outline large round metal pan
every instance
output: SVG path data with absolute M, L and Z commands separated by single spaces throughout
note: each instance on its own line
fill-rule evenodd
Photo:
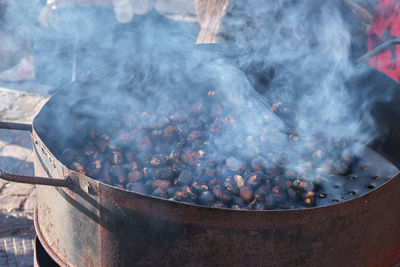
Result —
M 74 184 L 68 188 L 60 187 L 37 186 L 38 201 L 35 217 L 35 226 L 40 240 L 47 252 L 62 266 L 351 266 L 392 266 L 400 256 L 400 174 L 394 177 L 379 187 L 366 194 L 350 200 L 328 206 L 298 210 L 243 211 L 206 207 L 166 200 L 116 188 L 70 170 L 55 157 L 58 146 L 65 126 L 78 132 L 82 124 L 71 122 L 67 125 L 47 123 L 65 117 L 65 100 L 79 90 L 89 90 L 91 84 L 85 79 L 70 84 L 56 93 L 42 109 L 33 122 L 32 137 L 35 155 L 35 175 L 56 178 L 70 177 Z M 354 88 L 359 102 L 390 92 L 391 99 L 379 99 L 374 102 L 373 114 L 380 127 L 384 130 L 385 136 L 375 143 L 374 147 L 395 163 L 400 166 L 400 105 L 400 85 L 385 75 L 366 66 L 354 66 L 357 70 L 347 82 Z

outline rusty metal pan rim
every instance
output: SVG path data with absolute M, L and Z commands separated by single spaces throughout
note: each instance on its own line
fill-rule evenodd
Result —
M 316 211 L 329 208 L 337 208 L 344 205 L 349 205 L 362 199 L 369 198 L 372 194 L 376 194 L 384 188 L 388 187 L 395 180 L 400 179 L 400 172 L 372 190 L 366 193 L 350 199 L 324 206 L 314 207 L 307 207 L 303 209 L 259 210 L 260 211 L 252 210 L 237 210 L 226 208 L 220 208 L 182 202 L 152 196 L 128 190 L 113 186 L 79 173 L 68 168 L 55 157 L 49 149 L 47 149 L 48 156 L 52 158 L 55 163 L 74 176 L 76 182 L 84 180 L 89 181 L 92 185 L 95 184 L 98 191 L 94 193 L 107 200 L 111 200 L 112 201 L 120 195 L 122 196 L 122 199 L 128 199 L 124 196 L 127 196 L 143 200 L 148 200 L 157 202 L 163 205 L 171 205 L 179 207 L 193 208 L 212 211 L 222 211 L 232 213 L 248 213 L 258 214 L 262 213 L 281 214 L 288 214 L 301 212 L 303 213 Z M 38 141 L 42 144 L 47 147 L 37 133 L 33 125 L 32 138 L 34 142 Z M 392 162 L 395 162 L 379 151 L 375 150 L 373 150 Z M 80 183 L 77 184 L 81 187 Z
M 126 193 L 133 193 L 142 197 L 149 197 L 158 201 L 167 201 L 173 203 L 179 204 L 183 204 L 188 206 L 200 208 L 205 208 L 215 210 L 220 210 L 232 212 L 238 213 L 236 212 L 252 213 L 271 212 L 276 213 L 285 212 L 285 213 L 311 210 L 315 210 L 324 209 L 328 207 L 338 206 L 342 204 L 347 204 L 352 201 L 367 197 L 374 192 L 394 179 L 400 176 L 400 172 L 394 176 L 380 185 L 368 192 L 353 198 L 345 200 L 335 203 L 329 205 L 313 207 L 309 207 L 293 209 L 286 209 L 264 210 L 251 210 L 241 209 L 237 210 L 229 208 L 223 208 L 207 206 L 197 204 L 193 204 L 185 202 L 181 202 L 173 200 L 152 196 L 147 195 L 140 193 L 123 189 L 103 183 L 104 182 L 97 181 L 103 185 L 109 186 L 114 189 L 120 190 Z M 95 180 L 89 177 L 87 178 Z
M 165 201 L 176 204 L 182 204 L 186 206 L 216 210 L 229 211 L 229 212 L 260 213 L 270 212 L 277 213 L 286 212 L 284 213 L 304 211 L 324 209 L 329 207 L 338 206 L 367 197 L 371 194 L 378 190 L 383 186 L 389 183 L 394 179 L 400 177 L 400 171 L 397 174 L 380 185 L 368 192 L 353 198 L 330 204 L 330 205 L 314 207 L 306 207 L 302 209 L 287 209 L 265 210 L 248 210 L 242 209 L 238 210 L 227 208 L 221 208 L 183 202 L 152 196 L 124 189 L 107 184 L 94 179 L 90 177 L 86 176 L 85 177 L 98 183 L 104 186 L 109 187 L 117 191 L 121 191 L 124 193 L 130 194 L 133 193 L 133 195 L 144 198 L 148 198 L 154 200 L 162 202 L 166 202 Z M 82 175 L 74 171 L 70 171 L 75 173 L 78 177 Z

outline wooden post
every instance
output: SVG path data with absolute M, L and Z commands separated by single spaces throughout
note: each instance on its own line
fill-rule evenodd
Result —
M 197 16 L 200 24 L 200 31 L 198 35 L 196 43 L 214 43 L 218 42 L 217 36 L 220 31 L 222 18 L 224 17 L 227 11 L 229 6 L 230 0 L 195 0 L 195 4 Z
M 357 17 L 359 19 L 364 23 L 365 23 L 368 25 L 370 25 L 372 23 L 373 17 L 368 11 L 359 5 L 358 5 L 351 0 L 342 0 L 346 5 Z

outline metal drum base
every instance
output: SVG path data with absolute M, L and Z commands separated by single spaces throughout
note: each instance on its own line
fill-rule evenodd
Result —
M 35 242 L 34 261 L 34 267 L 57 267 L 59 266 L 47 253 L 43 247 L 38 237 L 36 237 Z
M 48 267 L 57 266 L 67 266 L 62 260 L 58 258 L 56 254 L 52 251 L 51 247 L 47 244 L 43 237 L 42 233 L 39 226 L 40 225 L 38 221 L 38 215 L 37 206 L 35 207 L 34 218 L 34 223 L 36 234 L 36 242 L 35 255 L 34 257 L 36 266 L 50 266 Z M 49 259 L 51 259 L 50 264 L 52 261 L 55 265 L 48 265 L 44 264 L 44 265 L 41 264 L 37 265 L 37 263 L 41 263 L 37 260 L 38 253 L 36 250 L 38 249 L 37 243 L 38 244 L 40 244 L 40 248 L 48 258 Z

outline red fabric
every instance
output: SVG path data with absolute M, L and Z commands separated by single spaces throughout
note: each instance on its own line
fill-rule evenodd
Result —
M 369 32 L 368 41 L 368 50 L 370 50 L 382 43 L 391 39 L 400 38 L 400 0 L 381 0 L 379 4 L 376 8 L 376 13 Z M 373 57 L 369 61 L 369 65 L 385 73 L 400 82 L 400 45 L 394 45 L 385 51 Z

